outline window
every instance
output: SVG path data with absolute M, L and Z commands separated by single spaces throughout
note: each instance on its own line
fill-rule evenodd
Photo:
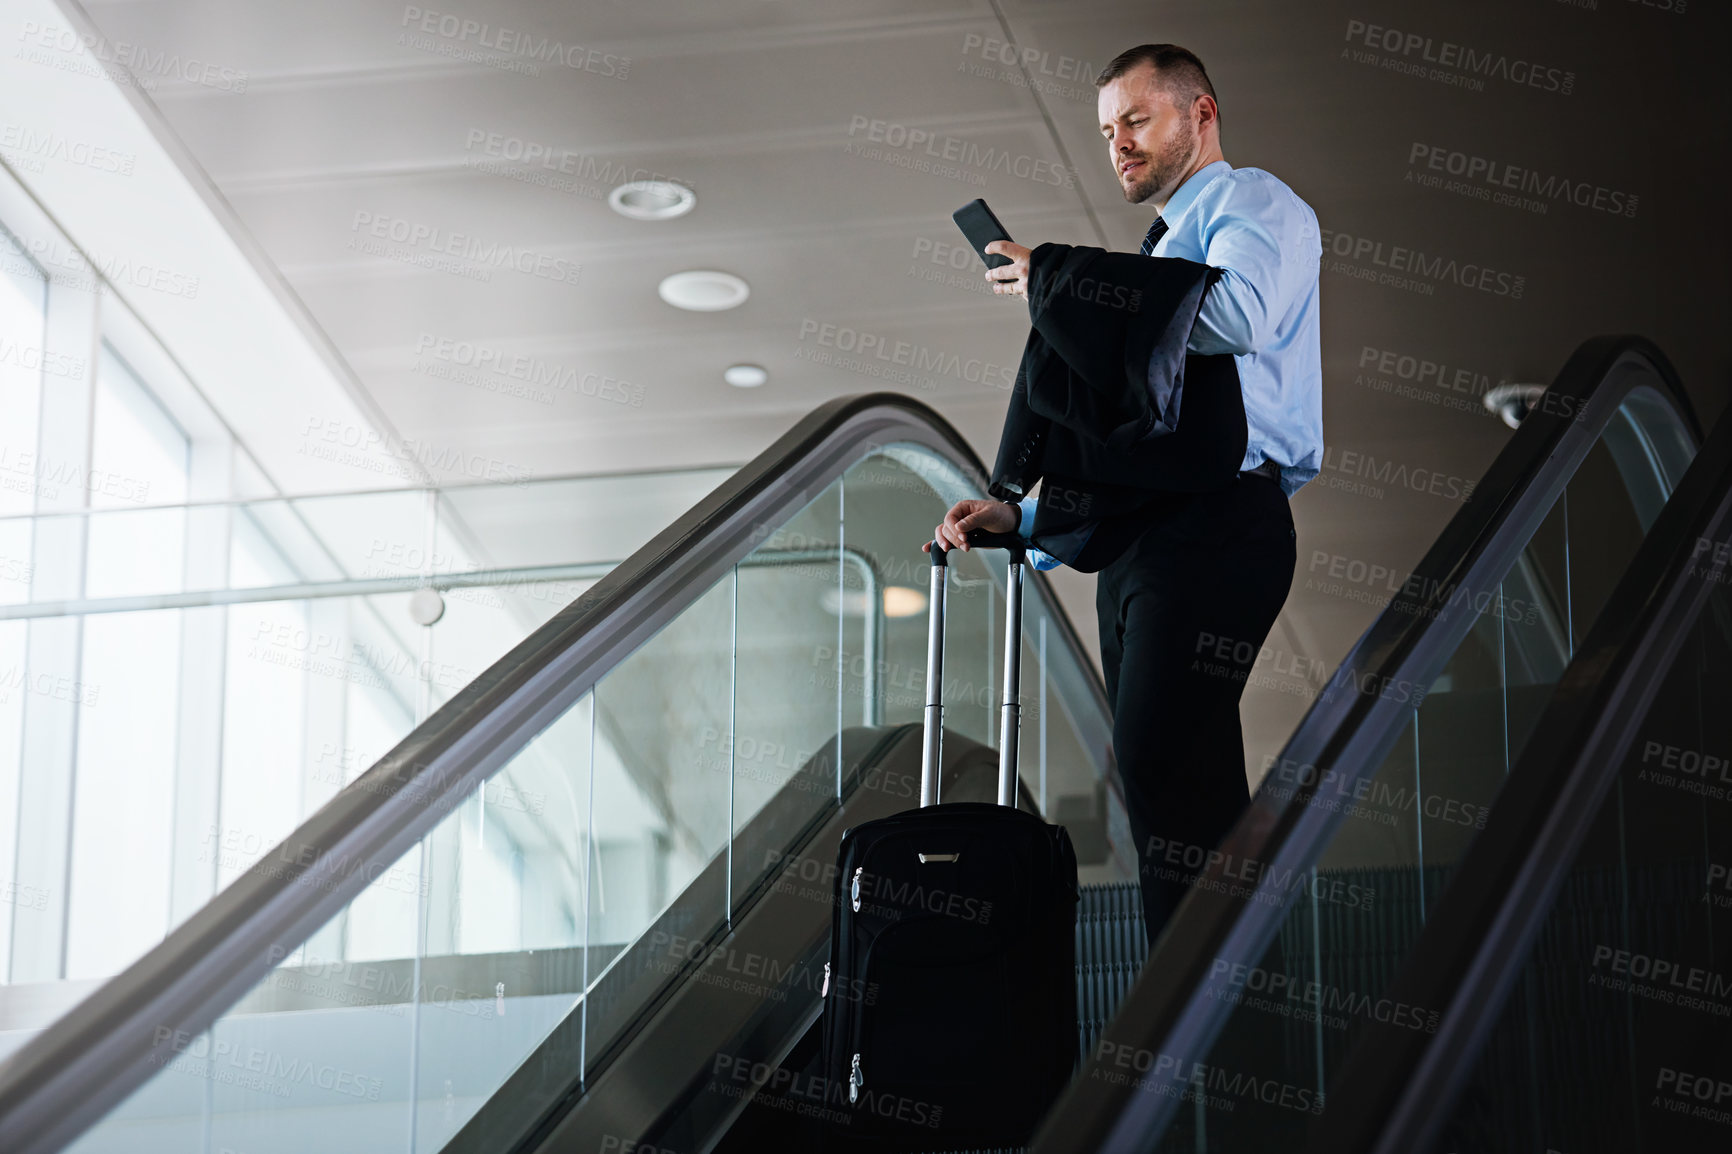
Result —
M 84 619 L 77 697 L 77 748 L 75 764 L 66 977 L 108 977 L 159 941 L 170 925 L 170 892 L 181 659 L 181 613 L 173 611 L 92 614 Z M 185 511 L 121 509 L 145 501 L 182 502 L 187 492 L 190 440 L 126 364 L 104 344 L 98 367 L 87 486 L 91 508 L 116 510 L 87 518 L 86 597 L 179 590 L 184 562 Z

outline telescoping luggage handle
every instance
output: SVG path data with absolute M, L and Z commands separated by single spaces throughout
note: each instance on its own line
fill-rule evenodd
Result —
M 1021 646 L 1022 572 L 1026 556 L 1026 544 L 1014 533 L 998 534 L 975 531 L 967 535 L 972 547 L 1005 548 L 1008 552 L 1005 630 L 1006 648 L 1001 714 L 998 805 L 1016 806 L 1018 740 L 1020 716 L 1019 685 Z M 947 550 L 936 540 L 930 546 L 929 636 L 920 806 L 925 807 L 939 802 L 943 718 L 942 687 Z

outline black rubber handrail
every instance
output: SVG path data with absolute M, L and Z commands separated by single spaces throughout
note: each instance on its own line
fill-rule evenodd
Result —
M 865 454 L 894 442 L 924 446 L 949 460 L 978 492 L 985 492 L 986 470 L 965 439 L 934 409 L 900 394 L 876 393 L 836 399 L 819 407 L 465 687 L 373 766 L 135 963 L 109 981 L 0 1064 L 0 1126 L 9 1152 L 54 1151 L 73 1139 L 160 1069 L 162 1039 L 200 1033 L 448 814 L 455 806 L 605 674 Z M 1085 652 L 1048 586 L 1034 575 L 1063 645 Z M 1097 706 L 1105 711 L 1105 692 L 1087 659 L 1079 659 Z
M 1313 865 L 1343 815 L 1341 808 L 1312 804 L 1326 773 L 1332 788 L 1350 787 L 1373 774 L 1403 726 L 1415 691 L 1423 692 L 1481 612 L 1591 448 L 1616 419 L 1648 422 L 1635 432 L 1662 458 L 1687 459 L 1701 439 L 1700 425 L 1673 368 L 1655 344 L 1637 335 L 1588 339 L 1577 349 L 1417 567 L 1355 646 L 1301 721 L 1275 765 L 1300 784 L 1282 799 L 1267 789 L 1269 777 L 1181 905 L 1078 1078 L 1049 1115 L 1032 1148 L 1035 1154 L 1127 1153 L 1151 1150 L 1179 1104 L 1179 1095 L 1161 1093 L 1146 1080 L 1153 1071 L 1189 1070 L 1204 1060 L 1234 1004 L 1216 960 L 1253 962 L 1263 954 L 1285 918 L 1290 890 L 1281 883 Z
M 1524 966 L 1536 936 L 1679 651 L 1688 640 L 1712 591 L 1732 573 L 1702 555 L 1701 542 L 1724 542 L 1732 530 L 1732 419 L 1723 416 L 1594 622 L 1556 689 L 1481 832 L 1390 986 L 1389 998 L 1438 1009 L 1441 1017 L 1435 1034 L 1371 1024 L 1347 1057 L 1308 1147 L 1311 1151 L 1392 1153 L 1431 1148 L 1427 1138 L 1448 1120 L 1455 1098 Z

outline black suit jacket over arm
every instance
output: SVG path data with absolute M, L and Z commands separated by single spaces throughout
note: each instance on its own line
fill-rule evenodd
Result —
M 1231 355 L 1198 356 L 1184 352 L 1204 295 L 1218 273 L 1205 264 L 1077 246 L 1042 244 L 1030 256 L 1029 305 L 1032 326 L 1012 393 L 990 487 L 994 496 L 1015 501 L 1044 481 L 1031 536 L 1038 546 L 1084 572 L 1095 571 L 1115 558 L 1143 526 L 1138 511 L 1164 493 L 1206 492 L 1232 482 L 1244 460 L 1247 430 L 1236 365 Z

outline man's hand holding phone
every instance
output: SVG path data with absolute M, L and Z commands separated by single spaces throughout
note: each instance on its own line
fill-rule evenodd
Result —
M 1027 296 L 1028 262 L 1031 250 L 1012 241 L 1009 233 L 983 199 L 975 199 L 953 213 L 954 221 L 987 266 L 986 279 L 991 282 L 994 295 Z
M 933 539 L 943 544 L 946 549 L 958 547 L 968 550 L 966 536 L 972 529 L 996 533 L 1010 533 L 1016 530 L 1020 521 L 1020 513 L 1017 508 L 1003 501 L 980 499 L 966 499 L 957 502 L 947 513 L 944 521 L 934 529 Z M 931 541 L 923 545 L 923 551 L 930 551 Z
M 1027 298 L 1030 249 L 1007 240 L 996 240 L 986 245 L 986 253 L 1006 256 L 1011 262 L 986 270 L 985 277 L 992 285 L 994 295 L 1013 295 Z

